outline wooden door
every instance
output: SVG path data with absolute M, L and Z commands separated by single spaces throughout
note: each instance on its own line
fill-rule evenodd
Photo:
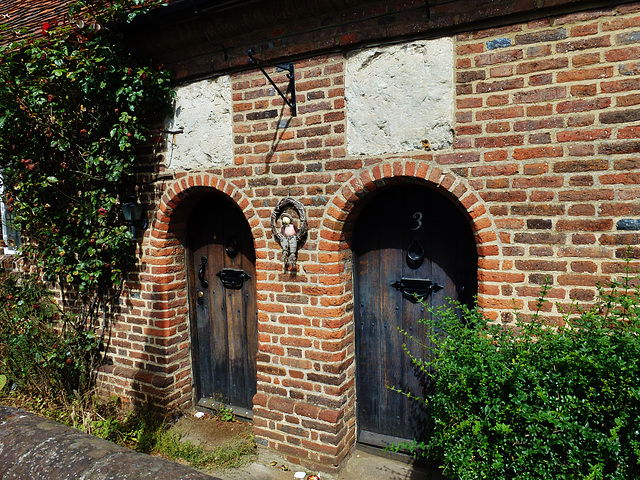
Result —
M 445 197 L 428 188 L 415 185 L 408 185 L 388 190 L 375 198 L 362 212 L 356 224 L 354 234 L 354 270 L 356 317 L 356 371 L 358 438 L 360 442 L 380 446 L 408 439 L 423 439 L 428 418 L 424 406 L 388 389 L 392 385 L 419 395 L 427 385 L 411 365 L 409 357 L 402 351 L 402 343 L 406 341 L 398 327 L 425 340 L 424 328 L 417 320 L 425 317 L 425 309 L 413 299 L 413 291 L 422 292 L 428 306 L 443 305 L 447 297 L 471 303 L 477 291 L 477 256 L 473 235 L 463 214 Z M 413 345 L 412 350 L 419 355 L 420 351 Z
M 212 195 L 199 202 L 190 216 L 188 224 L 188 276 L 191 318 L 192 352 L 197 404 L 210 407 L 222 403 L 244 416 L 251 416 L 252 398 L 256 391 L 257 315 L 255 292 L 255 253 L 251 232 L 247 222 L 237 205 L 225 197 Z

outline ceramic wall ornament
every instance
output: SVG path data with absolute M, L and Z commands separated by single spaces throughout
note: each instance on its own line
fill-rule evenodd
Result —
M 305 211 L 302 203 L 297 200 L 290 197 L 286 197 L 278 202 L 271 215 L 271 221 L 272 231 L 274 236 L 282 247 L 282 260 L 286 269 L 293 269 L 296 267 L 297 255 L 298 250 L 304 242 L 308 229 Z

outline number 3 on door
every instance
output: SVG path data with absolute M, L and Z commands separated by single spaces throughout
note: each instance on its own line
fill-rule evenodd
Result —
M 420 229 L 422 225 L 422 220 L 423 216 L 422 212 L 419 211 L 414 213 L 412 217 L 414 221 L 414 226 L 410 228 L 410 230 L 415 231 Z

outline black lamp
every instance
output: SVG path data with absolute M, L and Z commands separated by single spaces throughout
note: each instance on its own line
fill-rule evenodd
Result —
M 136 197 L 126 197 L 121 206 L 123 217 L 130 227 L 133 235 L 135 238 L 135 227 L 140 228 L 143 230 L 147 228 L 148 224 L 148 219 L 145 214 L 143 205 L 139 203 Z

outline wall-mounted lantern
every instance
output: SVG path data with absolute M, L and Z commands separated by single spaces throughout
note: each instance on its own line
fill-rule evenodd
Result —
M 126 197 L 121 205 L 122 213 L 125 220 L 128 224 L 135 239 L 135 229 L 136 227 L 143 230 L 147 228 L 148 224 L 148 219 L 144 211 L 143 205 L 138 201 L 136 197 Z

